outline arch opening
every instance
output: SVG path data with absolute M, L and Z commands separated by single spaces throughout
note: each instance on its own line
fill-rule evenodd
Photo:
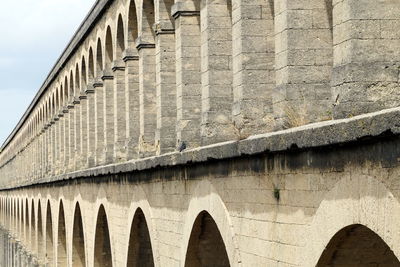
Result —
M 30 239 L 31 249 L 34 251 L 36 251 L 36 237 L 34 236 L 35 230 L 35 214 L 34 205 L 34 201 L 32 198 L 31 205 L 31 214 L 30 229 L 29 236 L 30 234 Z
M 29 233 L 30 231 L 29 224 L 29 206 L 28 199 L 26 199 L 25 204 L 25 208 L 24 225 L 24 237 L 27 245 L 30 241 L 30 237 Z
M 117 44 L 116 55 L 116 59 L 119 60 L 122 58 L 122 53 L 125 49 L 125 44 L 124 29 L 124 25 L 123 20 L 121 15 L 120 14 L 118 19 L 117 34 Z
M 38 204 L 38 208 L 37 217 L 38 217 L 37 222 L 37 244 L 37 249 L 39 258 L 42 259 L 44 255 L 44 239 L 43 230 L 42 217 L 41 204 L 39 200 Z
M 127 267 L 154 267 L 154 261 L 152 247 L 150 238 L 149 231 L 145 217 L 143 211 L 140 209 L 138 209 L 135 214 L 132 222 L 129 241 Z
M 72 244 L 72 266 L 81 267 L 85 266 L 85 245 L 83 231 L 82 218 L 79 203 L 77 203 L 75 208 L 74 217 L 73 227 Z
M 98 213 L 96 225 L 94 256 L 94 267 L 112 267 L 112 258 L 110 240 L 108 225 L 106 213 L 103 205 L 101 205 Z
M 112 63 L 114 59 L 113 58 L 113 43 L 111 29 L 110 27 L 107 28 L 105 45 L 106 52 L 105 50 L 106 58 L 106 64 L 105 68 L 110 68 Z
M 128 29 L 128 42 L 134 44 L 136 40 L 138 37 L 138 33 L 137 12 L 136 14 L 137 11 L 135 3 L 135 0 L 131 0 L 130 3 L 129 10 Z
M 204 211 L 199 214 L 194 223 L 190 237 L 186 255 L 185 266 L 188 267 L 204 267 L 208 266 L 221 267 L 229 267 L 230 265 L 227 251 L 220 232 L 214 220 L 208 212 Z
M 65 220 L 65 216 L 64 211 L 63 204 L 60 200 L 59 212 L 58 223 L 58 235 L 57 256 L 57 260 L 58 266 L 67 266 L 67 262 L 66 241 L 66 237 Z
M 52 220 L 52 216 L 50 202 L 49 200 L 47 204 L 46 215 L 46 247 L 46 252 L 45 259 L 46 263 L 52 265 L 53 263 L 53 237 Z
M 86 62 L 85 57 L 82 58 L 81 69 L 81 91 L 85 89 L 86 89 L 87 83 L 87 77 L 86 66 Z
M 94 59 L 92 47 L 90 47 L 89 51 L 88 68 L 88 76 L 89 80 L 92 80 L 93 79 L 95 74 L 94 73 Z
M 97 43 L 96 56 L 96 75 L 99 76 L 100 76 L 101 72 L 103 69 L 103 61 L 102 50 L 102 46 L 100 38 L 99 38 Z
M 337 233 L 334 236 L 330 241 L 323 252 L 317 264 L 317 267 L 324 267 L 347 266 L 357 267 L 372 266 L 400 266 L 400 262 L 396 257 L 393 252 L 380 236 L 365 226 L 358 224 L 348 226 L 342 229 Z

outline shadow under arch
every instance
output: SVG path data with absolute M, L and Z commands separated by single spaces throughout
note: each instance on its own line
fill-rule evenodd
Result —
M 199 215 L 205 216 L 205 211 L 211 217 L 220 233 L 229 261 L 229 266 L 241 266 L 240 253 L 238 244 L 236 240 L 235 234 L 228 210 L 219 195 L 217 191 L 210 181 L 206 180 L 200 181 L 195 189 L 188 206 L 183 235 L 183 245 L 181 248 L 181 258 L 182 266 L 186 266 L 186 257 L 193 228 L 197 219 L 200 219 Z
M 50 202 L 50 200 L 47 201 L 46 216 L 46 242 L 45 246 L 46 250 L 46 255 L 45 262 L 51 266 L 54 264 L 54 257 L 53 248 L 54 250 L 53 241 L 53 231 L 52 214 Z
M 400 262 L 389 247 L 382 239 L 381 237 L 367 227 L 360 224 L 353 224 L 342 229 L 337 233 L 332 238 L 322 254 L 316 266 L 319 267 L 352 266 L 356 267 L 369 266 L 391 266 L 396 267 L 400 266 Z
M 323 253 L 331 240 L 337 233 L 349 226 L 356 225 L 362 225 L 368 228 L 382 239 L 398 259 L 400 254 L 400 233 L 398 226 L 400 219 L 400 205 L 398 200 L 385 186 L 382 182 L 372 177 L 358 175 L 353 176 L 347 176 L 339 180 L 329 192 L 324 197 L 318 208 L 310 225 L 302 234 L 307 239 L 303 250 L 299 250 L 298 259 L 302 266 L 316 266 Z
M 43 224 L 42 211 L 41 205 L 41 202 L 39 199 L 38 203 L 37 214 L 37 249 L 39 261 L 42 261 L 44 257 L 45 250 L 44 245 Z
M 138 208 L 135 213 L 132 223 L 130 233 L 128 249 L 127 267 L 152 267 L 155 265 L 154 262 L 153 251 L 150 236 L 149 230 L 145 216 L 142 210 Z
M 78 202 L 75 204 L 74 218 L 72 230 L 72 266 L 81 267 L 85 266 L 86 261 L 85 256 L 85 245 L 83 229 L 82 216 L 80 206 Z
M 57 255 L 57 265 L 58 267 L 67 266 L 67 253 L 66 234 L 65 217 L 63 201 L 61 199 L 59 205 L 58 227 L 58 234 Z
M 112 267 L 112 257 L 110 239 L 108 224 L 107 217 L 104 206 L 100 205 L 97 217 L 94 244 L 94 267 Z
M 190 267 L 204 267 L 208 266 L 221 267 L 229 267 L 230 265 L 229 260 L 224 242 L 223 242 L 221 234 L 214 220 L 208 212 L 202 211 L 195 220 L 190 237 L 185 260 L 185 266 Z

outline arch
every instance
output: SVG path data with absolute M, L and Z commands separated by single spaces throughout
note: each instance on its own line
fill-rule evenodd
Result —
M 144 213 L 139 207 L 135 213 L 132 223 L 130 233 L 128 249 L 127 267 L 137 267 L 141 266 L 146 267 L 154 267 L 154 259 L 152 246 L 149 231 Z
M 67 253 L 66 234 L 65 217 L 64 208 L 62 200 L 60 200 L 59 208 L 58 225 L 58 234 L 57 255 L 57 265 L 58 267 L 67 266 Z
M 99 37 L 97 42 L 96 57 L 96 74 L 98 77 L 103 69 L 103 62 L 102 47 L 101 40 Z
M 95 73 L 93 72 L 95 71 L 94 60 L 93 50 L 91 46 L 89 50 L 88 63 L 88 77 L 90 80 L 94 78 Z
M 72 230 L 72 266 L 77 267 L 81 267 L 85 266 L 85 245 L 83 229 L 82 218 L 80 206 L 78 202 L 75 204 L 74 218 Z
M 84 90 L 87 85 L 87 78 L 86 65 L 86 61 L 84 56 L 82 57 L 81 70 L 81 90 Z
M 63 101 L 64 103 L 62 104 L 66 105 L 68 104 L 69 94 L 69 92 L 68 87 L 69 89 L 68 82 L 68 78 L 69 77 L 65 76 L 64 83 L 64 101 Z
M 231 221 L 230 216 L 226 207 L 215 188 L 209 180 L 201 180 L 198 184 L 193 192 L 195 192 L 192 197 L 188 207 L 185 222 L 183 238 L 184 244 L 181 249 L 181 261 L 185 267 L 186 256 L 187 250 L 188 252 L 189 241 L 192 235 L 192 231 L 196 221 L 203 212 L 207 212 L 213 219 L 219 231 L 226 249 L 230 265 L 233 266 L 241 266 L 240 254 L 239 249 L 234 232 L 233 225 Z
M 77 62 L 75 69 L 75 95 L 77 96 L 80 92 L 81 89 L 80 80 L 81 82 L 80 77 L 80 72 L 78 63 Z
M 393 252 L 396 257 L 399 258 L 400 252 L 400 233 L 398 230 L 398 223 L 400 220 L 400 205 L 398 201 L 389 190 L 385 187 L 383 183 L 374 178 L 365 176 L 353 176 L 351 177 L 345 177 L 338 181 L 334 186 L 324 197 L 315 214 L 311 225 L 303 235 L 308 237 L 303 252 L 299 255 L 302 266 L 315 266 L 323 252 L 332 238 L 337 233 L 349 226 L 354 225 L 362 225 L 368 228 L 379 236 L 388 246 Z
M 214 220 L 208 212 L 202 211 L 195 220 L 190 237 L 185 260 L 185 266 L 192 267 L 208 266 L 223 267 L 229 267 L 230 265 L 225 245 L 217 225 Z
M 344 263 L 347 266 L 361 267 L 366 266 L 400 266 L 400 262 L 396 257 L 387 244 L 383 241 L 381 237 L 367 227 L 359 224 L 356 224 L 345 227 L 335 234 L 321 256 L 316 266 L 319 267 L 328 267 L 343 266 Z
M 45 261 L 46 263 L 51 265 L 54 264 L 54 257 L 53 248 L 54 250 L 53 241 L 53 234 L 52 219 L 52 215 L 50 201 L 49 199 L 47 203 L 46 214 L 46 242 L 45 246 L 46 250 Z
M 105 68 L 110 68 L 112 63 L 114 59 L 113 50 L 113 42 L 111 28 L 112 27 L 108 26 L 106 31 L 105 48 Z
M 96 224 L 94 250 L 94 267 L 112 267 L 112 257 L 110 239 L 108 224 L 107 217 L 104 206 L 101 205 L 98 212 Z
M 70 72 L 70 78 L 69 87 L 70 85 L 69 92 L 69 101 L 72 101 L 75 95 L 74 88 L 74 78 L 72 70 Z
M 138 37 L 138 26 L 137 11 L 135 3 L 135 0 L 131 0 L 130 3 L 129 7 L 128 22 L 128 35 L 127 37 L 128 43 L 133 43 L 133 45 Z
M 117 28 L 116 47 L 116 59 L 119 60 L 122 58 L 122 53 L 125 49 L 125 43 L 124 28 L 124 24 L 123 19 L 121 13 L 118 17 Z
M 152 43 L 154 43 L 155 37 L 155 33 L 153 27 L 153 26 L 155 22 L 155 12 L 154 1 L 143 1 L 142 16 L 141 24 L 141 28 L 139 33 L 141 38 L 145 41 Z
M 18 197 L 16 200 L 16 231 L 17 235 L 20 235 L 21 231 L 20 230 L 20 218 L 21 220 L 20 211 L 20 201 Z
M 30 230 L 30 240 L 31 248 L 33 251 L 37 251 L 37 247 L 36 246 L 37 242 L 36 235 L 34 238 L 33 234 L 37 232 L 36 230 L 35 217 L 34 200 L 32 198 L 31 203 L 31 213 Z
M 45 255 L 44 240 L 43 229 L 42 216 L 41 203 L 39 199 L 38 203 L 37 222 L 37 230 L 38 228 L 37 235 L 37 248 L 39 259 L 41 260 L 43 259 Z
M 24 225 L 24 236 L 26 244 L 29 244 L 30 240 L 30 236 L 29 217 L 29 207 L 28 198 L 26 198 L 25 205 Z

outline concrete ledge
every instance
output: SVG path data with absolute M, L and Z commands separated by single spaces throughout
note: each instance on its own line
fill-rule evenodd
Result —
M 19 185 L 21 187 L 63 181 L 72 179 L 98 176 L 148 170 L 157 168 L 184 165 L 190 163 L 197 163 L 206 162 L 212 160 L 220 160 L 264 153 L 269 153 L 286 151 L 294 149 L 305 149 L 342 144 L 380 137 L 385 134 L 396 135 L 400 135 L 400 108 L 394 108 L 372 113 L 366 114 L 347 119 L 335 120 L 311 124 L 286 130 L 264 134 L 256 135 L 243 140 L 225 142 L 198 148 L 181 152 L 176 152 L 165 154 L 160 156 L 152 157 L 116 164 L 98 167 L 43 179 Z M 15 186 L 2 189 L 15 188 Z

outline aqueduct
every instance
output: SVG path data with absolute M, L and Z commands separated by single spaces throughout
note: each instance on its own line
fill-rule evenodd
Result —
M 90 267 L 155 266 L 209 267 L 242 266 L 400 266 L 400 144 L 400 1 L 394 0 L 97 0 L 89 13 L 58 60 L 20 121 L 1 148 L 0 159 L 0 266 L 86 266 Z

